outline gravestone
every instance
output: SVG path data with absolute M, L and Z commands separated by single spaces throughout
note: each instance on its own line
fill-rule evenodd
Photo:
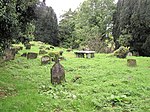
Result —
M 69 48 L 65 51 L 70 52 L 73 50 L 70 48 Z
M 55 58 L 55 64 L 52 66 L 51 71 L 51 83 L 54 84 L 60 84 L 65 81 L 65 73 L 64 68 L 59 62 L 59 57 L 58 54 Z
M 48 47 L 46 47 L 46 50 L 50 50 L 50 48 Z
M 44 46 L 40 46 L 39 49 L 44 49 L 46 47 Z
M 29 52 L 28 51 L 27 58 L 28 59 L 36 59 L 38 55 L 37 53 Z
M 62 56 L 63 52 L 64 51 L 59 51 L 60 56 Z
M 127 66 L 133 67 L 137 66 L 136 60 L 134 59 L 127 59 Z
M 54 49 L 54 46 L 50 46 L 51 49 Z
M 24 53 L 20 56 L 23 57 L 27 57 L 27 53 Z
M 132 53 L 130 52 L 126 55 L 128 56 L 132 56 Z
M 39 52 L 39 54 L 47 54 L 47 51 L 41 49 Z
M 4 50 L 4 54 L 3 58 L 5 61 L 14 60 L 15 58 L 15 53 L 16 53 L 15 49 L 11 49 L 7 48 Z
M 51 59 L 49 56 L 42 56 L 41 61 L 41 65 L 42 65 L 50 63 Z
M 25 44 L 26 49 L 31 49 L 31 44 L 27 43 L 29 44 Z

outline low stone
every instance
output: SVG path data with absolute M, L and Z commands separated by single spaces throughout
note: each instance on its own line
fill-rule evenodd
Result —
M 63 52 L 64 51 L 59 51 L 60 56 L 62 56 Z
M 11 49 L 7 48 L 4 50 L 4 53 L 3 60 L 7 61 L 12 60 L 16 59 L 15 58 L 15 56 L 16 52 L 15 49 Z
M 128 56 L 132 56 L 132 53 L 130 52 L 126 55 Z
M 49 56 L 42 56 L 41 61 L 41 65 L 44 65 L 50 63 L 51 59 Z
M 65 51 L 70 52 L 73 50 L 70 48 L 69 48 Z
M 64 56 L 60 56 L 59 59 L 61 60 L 65 60 Z
M 46 50 L 50 50 L 50 48 L 48 47 L 46 47 Z
M 31 44 L 25 44 L 26 49 L 31 49 Z
M 38 55 L 38 53 L 29 52 L 27 55 L 27 59 L 36 59 Z
M 51 50 L 52 49 L 56 48 L 54 46 L 50 46 Z
M 23 57 L 27 57 L 27 53 L 24 53 L 20 56 Z
M 127 59 L 127 66 L 133 67 L 137 66 L 136 60 L 134 59 Z
M 40 46 L 39 49 L 44 49 L 46 47 L 44 46 Z
M 39 52 L 39 54 L 47 54 L 48 52 L 44 50 L 41 49 Z

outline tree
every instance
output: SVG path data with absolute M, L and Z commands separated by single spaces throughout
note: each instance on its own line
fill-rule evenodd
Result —
M 27 27 L 34 19 L 35 18 L 34 9 L 36 5 L 37 0 L 32 0 L 28 1 L 24 0 L 1 0 L 0 3 L 0 50 L 2 51 L 7 47 L 9 47 L 12 42 L 20 39 L 18 38 L 22 36 L 22 34 L 25 35 L 27 30 Z
M 39 3 L 37 7 L 36 13 L 37 17 L 38 17 L 36 22 L 35 23 L 35 35 L 36 39 L 34 40 L 42 41 L 42 42 L 51 44 L 55 46 L 58 46 L 59 45 L 58 32 L 58 27 L 57 18 L 55 13 L 52 7 L 49 7 L 44 4 L 46 3 L 40 2 Z
M 77 39 L 75 35 L 74 36 L 75 20 L 75 16 L 76 12 L 73 12 L 70 8 L 69 11 L 68 11 L 61 16 L 62 19 L 61 20 L 59 23 L 59 33 L 60 45 L 63 47 L 67 48 L 71 47 L 74 48 L 78 48 L 79 46 L 79 45 L 76 41 Z
M 100 43 L 105 43 L 105 40 L 109 40 L 111 38 L 106 38 L 111 36 L 112 22 L 112 16 L 114 11 L 115 5 L 113 2 L 113 0 L 85 0 L 75 12 L 68 11 L 68 12 L 64 14 L 64 18 L 62 20 L 59 25 L 60 26 L 61 36 L 64 42 L 71 46 L 73 46 L 74 44 L 69 44 L 71 43 L 75 43 L 75 46 L 76 47 L 89 45 L 87 46 L 91 47 L 91 42 L 95 45 L 90 49 L 96 50 L 99 52 L 100 45 L 102 46 L 105 44 L 99 44 Z M 99 43 L 97 44 L 95 43 Z M 67 28 L 68 27 L 70 28 Z M 63 32 L 65 33 L 62 33 Z M 66 38 L 63 38 L 64 37 Z
M 150 22 L 149 24 L 150 18 L 150 1 L 148 0 L 119 0 L 117 4 L 117 9 L 114 15 L 114 19 L 113 34 L 115 40 L 116 46 L 116 48 L 120 48 L 118 47 L 121 46 L 124 40 L 125 44 L 126 43 L 125 47 L 126 46 L 129 46 L 131 51 L 134 51 L 139 53 L 140 55 L 145 56 L 150 56 L 150 38 L 149 40 L 150 34 Z M 122 42 L 118 40 L 123 40 Z M 130 35 L 130 39 L 129 37 Z

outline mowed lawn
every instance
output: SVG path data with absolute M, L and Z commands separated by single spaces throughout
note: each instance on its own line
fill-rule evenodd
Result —
M 28 60 L 25 58 L 20 56 L 23 52 L 30 51 L 38 52 L 40 50 L 38 48 L 40 45 L 36 43 L 31 50 L 22 50 L 17 54 L 16 59 L 8 62 L 1 62 L 0 65 L 0 112 L 150 112 L 150 57 L 128 57 L 125 59 L 119 59 L 108 54 L 95 54 L 95 58 L 90 59 L 82 58 L 76 58 L 73 51 L 71 52 L 66 52 L 66 49 L 60 48 L 56 48 L 52 51 L 56 51 L 63 50 L 64 52 L 63 56 L 67 59 L 60 62 L 64 67 L 66 75 L 66 82 L 61 85 L 55 85 L 55 86 L 50 83 L 50 70 L 54 62 L 47 65 L 41 65 L 40 59 L 42 55 L 39 55 L 37 59 Z M 127 59 L 131 59 L 136 59 L 137 63 L 137 67 L 127 67 Z

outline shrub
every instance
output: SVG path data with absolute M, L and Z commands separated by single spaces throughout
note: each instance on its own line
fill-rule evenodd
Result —
M 114 56 L 118 57 L 119 58 L 126 58 L 127 55 L 129 51 L 129 48 L 122 46 L 120 48 L 115 51 L 114 52 Z

